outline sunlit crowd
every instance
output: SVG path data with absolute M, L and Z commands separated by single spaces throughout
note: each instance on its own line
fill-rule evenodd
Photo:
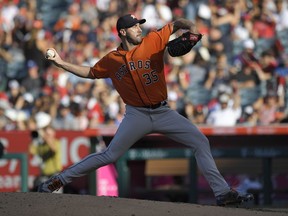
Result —
M 29 130 L 29 122 L 39 118 L 48 120 L 54 128 L 68 130 L 83 130 L 87 128 L 95 128 L 101 125 L 118 125 L 122 120 L 125 110 L 125 105 L 109 79 L 90 80 L 77 77 L 55 66 L 44 58 L 47 48 L 54 47 L 64 59 L 75 64 L 92 66 L 103 56 L 119 46 L 120 41 L 115 24 L 120 15 L 131 13 L 138 17 L 148 19 L 142 26 L 144 35 L 178 18 L 186 18 L 194 21 L 200 33 L 204 35 L 201 42 L 186 55 L 179 57 L 172 57 L 166 52 L 164 70 L 167 82 L 169 105 L 197 125 L 220 126 L 233 126 L 237 125 L 250 126 L 288 123 L 288 0 L 223 0 L 127 0 L 123 1 L 113 0 L 68 0 L 64 1 L 52 0 L 48 1 L 38 0 L 1 0 L 0 5 L 0 130 Z M 177 32 L 171 39 L 178 36 L 183 32 Z

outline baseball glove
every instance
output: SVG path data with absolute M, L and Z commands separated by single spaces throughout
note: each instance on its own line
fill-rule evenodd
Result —
M 167 43 L 168 53 L 171 55 L 169 56 L 175 57 L 184 55 L 188 53 L 202 38 L 202 34 L 198 34 L 189 32 L 186 32 L 182 34 L 182 35 L 175 39 Z

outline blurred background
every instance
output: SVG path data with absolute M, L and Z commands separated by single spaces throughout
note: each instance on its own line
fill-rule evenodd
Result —
M 43 135 L 42 129 L 50 125 L 62 143 L 62 151 L 68 150 L 73 143 L 69 141 L 63 144 L 63 137 L 68 140 L 87 129 L 109 127 L 117 127 L 123 118 L 124 110 L 123 102 L 115 90 L 110 80 L 90 80 L 82 79 L 57 68 L 45 59 L 46 48 L 54 47 L 64 59 L 75 64 L 92 66 L 104 55 L 118 46 L 120 41 L 115 26 L 117 20 L 122 14 L 131 13 L 148 21 L 142 25 L 145 34 L 181 17 L 193 20 L 203 37 L 202 41 L 190 52 L 184 56 L 175 58 L 165 55 L 165 71 L 169 94 L 168 101 L 171 107 L 200 127 L 281 127 L 281 143 L 287 141 L 287 131 L 283 134 L 283 127 L 288 121 L 288 0 L 228 0 L 222 1 L 212 0 L 87 0 L 0 0 L 0 138 L 7 152 L 28 152 L 28 146 Z M 0 190 L 14 190 L 20 178 L 12 179 L 4 177 L 11 174 L 11 162 L 1 162 L 0 168 L 3 168 Z M 247 184 L 256 189 L 261 188 L 261 180 L 254 176 L 244 175 L 232 180 L 238 186 L 247 189 Z M 89 152 L 90 139 L 82 141 L 82 148 L 75 155 L 62 160 L 64 168 Z M 283 201 L 287 199 L 287 172 L 281 171 L 280 181 L 285 189 Z M 42 166 L 46 159 L 41 158 L 34 166 Z M 29 181 L 30 189 L 36 174 Z M 6 182 L 16 180 L 15 185 Z M 100 148 L 105 142 L 100 140 Z M 39 132 L 40 136 L 36 135 L 35 131 Z M 19 140 L 24 143 L 19 146 Z

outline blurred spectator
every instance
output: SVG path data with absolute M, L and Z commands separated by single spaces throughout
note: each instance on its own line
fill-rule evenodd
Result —
M 167 6 L 167 1 L 165 0 L 146 0 L 143 9 L 142 17 L 145 18 L 149 18 L 143 25 L 144 28 L 148 31 L 154 30 L 159 28 L 161 27 L 172 20 L 172 12 L 171 8 Z
M 288 112 L 288 55 L 286 54 L 282 55 L 282 56 L 279 64 L 275 70 L 276 75 L 278 78 L 278 85 L 277 94 L 279 97 L 280 102 L 284 103 L 283 104 L 283 106 Z
M 73 120 L 73 130 L 84 130 L 88 127 L 89 123 L 88 116 L 87 118 L 86 111 L 83 106 L 82 102 L 83 102 L 80 96 L 76 96 L 78 97 L 74 97 L 74 98 L 70 105 L 71 111 L 74 117 Z
M 51 125 L 52 123 L 53 128 L 60 130 L 71 130 L 73 129 L 74 117 L 72 113 L 71 112 L 69 105 L 61 104 L 58 109 L 58 111 L 56 116 L 57 117 L 53 118 Z
M 253 62 L 258 62 L 258 58 L 255 55 L 254 48 L 255 50 L 255 45 L 254 41 L 250 38 L 244 40 L 242 46 L 243 44 L 243 48 L 239 54 L 240 55 L 236 55 L 234 60 L 233 62 L 233 66 L 236 67 L 236 71 L 238 68 L 238 70 L 244 65 L 248 65 Z
M 193 64 L 187 64 L 180 68 L 179 75 L 179 80 L 181 88 L 185 91 L 186 97 L 195 105 L 203 104 L 207 104 L 209 101 L 211 96 L 211 92 L 207 89 L 206 90 L 204 83 L 206 82 L 208 71 L 209 73 L 209 65 L 207 61 L 202 57 L 200 53 L 197 53 L 194 61 Z
M 10 0 L 8 0 L 3 2 L 3 7 L 1 8 L 1 18 L 3 21 L 3 25 L 4 31 L 8 32 L 12 30 L 14 26 L 14 22 L 13 20 L 16 15 L 17 14 L 18 14 L 19 9 L 17 6 L 17 2 L 19 1 Z
M 57 92 L 59 93 L 61 98 L 62 98 L 68 95 L 69 91 L 74 87 L 72 83 L 69 82 L 69 76 L 64 71 L 60 70 L 53 66 L 48 70 L 46 71 L 45 80 L 45 85 L 43 89 L 45 93 L 46 94 L 50 94 L 53 92 Z
M 12 106 L 13 107 L 18 110 L 22 109 L 23 105 L 24 105 L 24 101 L 23 94 L 22 94 L 19 82 L 16 80 L 11 80 L 8 84 L 9 89 L 8 90 L 8 96 L 9 102 Z
M 61 1 L 55 0 L 51 0 L 47 1 L 36 1 L 37 3 L 37 9 L 36 13 L 37 17 L 41 17 L 41 18 L 43 21 L 43 27 L 44 25 L 46 29 L 51 30 L 59 18 L 65 14 L 69 5 L 72 1 L 68 0 Z M 30 2 L 32 1 L 30 0 L 26 2 Z M 33 1 L 35 1 L 36 0 L 31 0 Z
M 5 51 L 4 58 L 7 62 L 7 67 L 5 73 L 8 80 L 14 80 L 12 79 L 20 80 L 24 78 L 27 74 L 27 72 L 25 66 L 25 58 L 24 51 L 20 45 L 11 40 L 11 36 L 9 31 L 9 33 L 7 33 L 7 39 L 4 47 Z
M 40 95 L 44 86 L 44 81 L 40 74 L 39 73 L 39 68 L 37 64 L 33 60 L 29 60 L 27 63 L 28 71 L 28 76 L 24 78 L 22 82 L 21 81 L 21 85 L 25 90 L 23 91 L 30 93 L 34 98 L 38 98 Z
M 178 97 L 176 92 L 172 90 L 169 90 L 168 97 L 168 104 L 170 107 L 172 109 L 177 111 L 178 108 L 177 103 Z
M 45 64 L 44 49 L 43 51 L 41 40 L 42 40 L 41 35 L 42 32 L 40 27 L 35 28 L 37 27 L 33 27 L 26 37 L 24 42 L 23 49 L 25 58 L 27 61 L 30 60 L 34 61 L 38 67 L 39 73 L 42 74 L 43 74 L 45 68 Z
M 97 34 L 94 34 L 96 33 L 92 31 L 91 27 L 88 22 L 84 21 L 82 21 L 80 26 L 78 30 L 72 32 L 71 39 L 72 40 L 74 40 L 78 47 L 79 46 L 85 47 L 85 49 L 80 51 L 84 52 L 85 59 L 87 59 L 93 55 L 93 52 L 92 54 L 95 44 L 96 42 L 97 44 Z
M 52 94 L 48 95 L 49 94 L 44 94 L 39 97 L 35 99 L 34 106 L 32 111 L 32 115 L 36 115 L 37 113 L 42 112 L 48 114 L 49 114 L 50 117 L 53 118 L 56 116 L 56 112 L 60 103 L 59 101 L 55 100 L 55 94 L 58 94 L 54 92 Z
M 145 0 L 145 2 L 143 6 L 142 15 L 143 19 L 145 17 L 149 17 L 149 21 L 146 21 L 143 25 L 144 30 L 148 31 L 157 29 L 159 25 L 158 26 L 159 13 L 158 15 L 157 10 L 155 4 L 156 0 Z
M 268 94 L 268 95 L 264 97 L 262 103 L 260 103 L 259 108 L 259 124 L 263 125 L 267 125 L 278 122 L 278 117 L 279 119 L 278 113 L 280 108 L 278 104 L 278 100 L 276 95 L 272 93 L 273 94 Z
M 241 103 L 242 107 L 253 104 L 254 103 L 259 99 L 261 95 L 260 88 L 260 79 L 255 69 L 254 69 L 252 64 L 244 64 L 241 70 L 231 77 L 231 84 L 234 91 L 239 92 L 241 99 Z
M 156 8 L 158 12 L 160 20 L 161 20 L 161 24 L 162 22 L 165 26 L 165 24 L 171 22 L 173 17 L 172 15 L 172 11 L 170 7 L 166 4 L 168 4 L 167 0 L 156 0 Z M 159 23 L 158 24 L 159 26 Z
M 245 14 L 243 16 L 242 14 L 241 20 L 231 33 L 232 35 L 233 41 L 233 45 L 232 56 L 238 56 L 242 51 L 244 46 L 245 49 L 245 41 L 248 41 L 251 37 L 252 28 L 252 24 L 253 26 L 250 15 Z M 254 41 L 253 43 L 253 50 L 254 48 Z
M 117 47 L 119 40 L 115 26 L 118 17 L 124 13 L 131 13 L 142 18 L 150 18 L 143 30 L 147 32 L 153 30 L 174 19 L 184 17 L 195 22 L 198 29 L 204 36 L 199 44 L 184 56 L 173 58 L 167 54 L 165 58 L 165 72 L 169 90 L 169 104 L 182 114 L 186 108 L 188 118 L 199 124 L 205 122 L 207 115 L 207 106 L 211 112 L 219 107 L 217 99 L 220 94 L 239 94 L 243 113 L 237 123 L 247 125 L 258 124 L 258 116 L 263 112 L 259 108 L 263 102 L 263 97 L 272 91 L 277 97 L 276 120 L 267 124 L 284 121 L 288 111 L 287 71 L 288 37 L 288 8 L 287 0 L 265 1 L 256 1 L 230 0 L 226 1 L 190 0 L 169 1 L 165 0 L 130 0 L 120 1 L 114 0 L 92 1 L 39 1 L 35 0 L 27 1 L 9 0 L 1 3 L 0 28 L 0 91 L 7 95 L 8 106 L 1 104 L 3 115 L 1 119 L 7 126 L 0 126 L 5 130 L 24 129 L 22 120 L 41 112 L 49 113 L 53 119 L 53 125 L 58 129 L 82 129 L 86 127 L 96 127 L 100 124 L 119 124 L 123 116 L 123 103 L 115 93 L 111 81 L 107 80 L 102 83 L 82 79 L 66 73 L 55 67 L 45 60 L 44 53 L 48 47 L 58 47 L 61 55 L 80 65 L 94 65 L 104 54 Z M 252 107 L 254 111 L 250 115 L 247 107 Z M 177 32 L 171 39 L 178 36 L 183 32 Z M 82 126 L 71 128 L 68 124 Z M 192 103 L 186 105 L 186 100 Z
M 186 118 L 190 120 L 191 122 L 195 123 L 194 120 L 195 122 L 194 116 L 194 112 L 195 108 L 192 102 L 188 101 L 187 101 L 184 106 L 184 109 L 182 115 Z
M 100 102 L 98 102 L 98 100 L 94 98 L 90 98 L 87 104 L 88 115 L 87 113 L 87 115 L 89 119 L 89 127 L 91 128 L 95 128 L 101 124 L 104 123 L 105 117 L 105 116 L 107 117 L 109 115 L 105 115 L 103 112 Z M 108 123 L 110 119 L 106 118 L 106 119 Z
M 226 43 L 225 40 L 224 36 L 223 36 L 221 31 L 218 27 L 212 26 L 213 27 L 209 28 L 209 44 L 208 48 L 211 56 L 211 61 L 214 62 L 217 56 L 222 53 L 225 53 L 225 47 L 228 47 L 224 44 Z
M 235 95 L 234 94 L 233 101 L 228 94 L 221 94 L 218 99 L 220 107 L 213 110 L 209 113 L 207 119 L 206 123 L 209 125 L 214 126 L 235 126 L 237 122 L 241 115 L 240 99 L 239 96 Z
M 105 16 L 107 13 L 109 9 L 109 5 L 111 1 L 112 0 L 104 0 L 100 1 L 96 1 L 96 7 L 99 14 L 99 18 L 101 22 L 105 17 Z
M 17 44 L 18 46 L 22 46 L 26 36 L 29 32 L 29 28 L 27 24 L 27 17 L 23 14 L 19 14 L 14 17 L 14 26 L 11 32 L 11 36 L 13 40 L 13 42 Z
M 259 76 L 261 80 L 262 86 L 262 95 L 266 95 L 268 91 L 269 92 L 277 92 L 278 82 L 277 78 L 275 74 L 275 70 L 278 64 L 275 57 L 275 53 L 269 50 L 262 53 L 259 59 L 259 67 L 257 63 L 255 66 L 257 67 L 254 67 Z
M 206 117 L 205 107 L 201 105 L 195 106 L 190 102 L 189 101 L 185 103 L 183 116 L 190 120 L 193 123 L 199 125 L 204 125 L 206 122 Z
M 52 119 L 56 118 L 58 110 L 61 104 L 61 100 L 62 100 L 60 93 L 56 91 L 53 91 L 51 95 L 51 101 L 52 101 L 49 114 L 50 114 Z
M 183 12 L 183 16 L 187 19 L 191 20 L 195 20 L 196 18 L 199 6 L 199 4 L 203 1 L 198 1 L 182 0 L 178 0 L 177 2 L 179 9 L 181 9 Z M 205 14 L 207 14 L 206 12 Z
M 260 13 L 254 16 L 253 24 L 252 37 L 253 39 L 256 43 L 256 48 L 255 52 L 256 56 L 260 56 L 262 52 L 272 48 L 275 42 L 276 34 L 275 28 L 276 24 L 272 13 L 267 6 L 264 1 L 262 6 L 264 6 L 260 9 Z
M 7 119 L 6 123 L 8 124 L 5 126 L 5 130 L 11 131 L 12 130 L 24 130 L 26 129 L 25 125 L 26 119 L 27 121 L 27 116 L 25 112 L 24 111 L 11 108 L 10 109 L 6 109 L 4 113 Z
M 80 15 L 82 19 L 82 23 L 86 23 L 90 26 L 88 27 L 97 27 L 99 23 L 98 16 L 99 15 L 96 6 L 95 2 L 91 1 L 81 1 L 81 4 Z
M 8 98 L 5 94 L 1 93 L 0 102 L 0 130 L 7 130 L 7 126 L 9 122 L 9 120 L 5 114 L 5 111 L 9 109 L 11 109 L 10 104 L 9 106 Z
M 239 22 L 241 17 L 240 18 L 241 12 L 240 1 L 228 0 L 222 2 L 222 4 L 212 3 L 211 5 L 211 9 L 212 13 L 211 22 L 212 26 L 217 27 L 219 28 L 223 36 L 224 35 L 230 35 L 232 28 L 236 26 Z M 228 36 L 227 40 L 228 38 L 231 40 Z
M 171 108 L 179 112 L 181 112 L 182 109 L 183 111 L 184 102 L 184 98 L 185 96 L 182 90 L 179 86 L 177 82 L 172 82 L 168 84 L 168 103 Z
M 80 15 L 80 7 L 79 3 L 75 2 L 72 2 L 68 7 L 67 11 L 66 11 L 67 13 L 65 17 L 65 26 L 69 28 L 73 31 L 79 30 L 82 20 L 82 19 Z
M 171 57 L 166 51 L 166 53 L 164 56 L 164 63 L 165 63 L 164 67 L 164 71 L 166 78 L 167 83 L 171 83 L 176 82 L 178 85 L 179 73 L 180 67 L 183 63 L 183 61 L 181 57 Z
M 34 98 L 35 98 L 31 93 L 27 92 L 23 94 L 24 103 L 22 109 L 20 110 L 24 111 L 27 117 L 27 118 L 31 116 L 33 111 L 34 103 Z
M 12 61 L 13 57 L 12 56 L 9 52 L 9 48 L 10 46 L 8 37 L 9 37 L 7 32 L 3 31 L 4 30 L 0 28 L 0 91 L 5 91 L 6 89 L 7 84 L 8 80 L 7 78 L 8 63 Z
M 117 100 L 117 96 L 112 94 L 108 89 L 99 92 L 99 100 L 101 108 L 100 114 L 102 111 L 102 116 L 100 116 L 99 122 L 100 124 L 103 123 L 109 124 L 114 121 L 120 109 L 119 105 L 116 100 Z M 102 120 L 101 117 L 104 117 Z M 115 92 L 114 94 L 116 94 Z
M 259 123 L 258 112 L 251 106 L 246 106 L 244 109 L 240 118 L 238 121 L 239 124 L 245 126 L 257 126 Z
M 228 65 L 226 53 L 225 55 L 224 53 L 217 56 L 215 65 L 211 66 L 207 79 L 204 85 L 207 89 L 211 90 L 211 98 L 216 98 L 221 92 L 225 92 L 230 91 L 227 93 L 231 93 L 232 89 L 230 85 L 230 74 L 229 69 L 230 71 L 230 66 Z
M 288 54 L 288 40 L 287 36 L 288 32 L 288 4 L 287 0 L 277 0 L 275 1 L 276 7 L 276 9 L 273 14 L 275 22 L 276 22 L 276 27 L 275 27 L 277 34 L 277 39 L 279 43 L 278 45 L 279 45 L 280 52 L 284 52 L 284 53 Z
M 229 59 L 232 57 L 231 55 L 233 51 L 232 48 L 233 48 L 232 35 L 231 33 L 233 29 L 240 21 L 240 17 L 241 13 L 240 9 L 240 2 L 238 1 L 226 0 L 228 1 L 223 1 L 223 4 L 212 4 L 211 7 L 212 14 L 211 17 L 211 23 L 212 27 L 211 29 L 214 36 L 214 40 L 212 36 L 211 38 L 212 40 L 215 44 L 215 39 L 218 39 L 217 43 L 214 46 L 214 50 L 220 52 L 218 51 L 222 51 L 228 56 L 229 62 L 233 59 Z M 219 46 L 222 44 L 223 47 Z
M 61 151 L 61 142 L 56 137 L 56 131 L 51 126 L 47 126 L 37 130 L 31 130 L 31 137 L 32 141 L 29 148 L 29 152 L 34 156 L 39 158 L 39 165 L 40 173 L 34 181 L 32 191 L 37 191 L 39 184 L 46 180 L 53 175 L 61 171 L 62 170 Z
M 286 31 L 288 30 L 288 4 L 287 0 L 275 0 L 275 9 L 273 12 L 273 14 L 276 26 L 275 29 L 276 27 L 277 32 Z
M 195 107 L 194 111 L 193 115 L 194 113 L 194 123 L 198 125 L 204 125 L 206 124 L 207 112 L 208 111 L 206 106 L 203 106 L 199 105 Z

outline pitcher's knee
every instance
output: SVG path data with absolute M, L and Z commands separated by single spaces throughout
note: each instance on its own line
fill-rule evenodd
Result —
M 195 152 L 204 151 L 210 150 L 210 143 L 207 137 L 203 135 L 204 136 L 199 137 L 197 141 L 195 142 L 193 146 L 195 151 Z
M 204 146 L 202 145 L 209 146 L 210 144 L 210 143 L 207 137 L 203 134 L 199 134 L 196 139 L 195 142 L 197 142 L 196 145 L 199 145 L 197 144 Z
M 210 143 L 207 137 L 205 136 L 203 136 L 201 144 L 202 143 L 204 145 L 210 146 Z

